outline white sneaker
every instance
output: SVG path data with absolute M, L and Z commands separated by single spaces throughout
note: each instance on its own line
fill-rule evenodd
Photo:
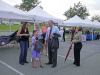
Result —
M 32 59 L 31 57 L 31 61 L 32 63 Z
M 40 59 L 36 58 L 37 61 L 40 61 L 38 60 Z

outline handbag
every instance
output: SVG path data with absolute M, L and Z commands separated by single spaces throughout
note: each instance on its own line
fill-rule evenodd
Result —
M 21 38 L 22 37 L 18 36 L 17 35 L 18 29 L 15 36 L 15 40 L 18 42 L 20 42 Z M 22 32 L 22 29 L 21 30 Z
M 39 53 L 40 53 L 43 46 L 42 42 L 39 42 L 39 41 L 35 44 L 34 51 L 35 51 Z
M 21 39 L 18 35 L 17 37 L 17 33 L 15 37 L 15 38 L 17 42 L 20 42 L 20 38 Z

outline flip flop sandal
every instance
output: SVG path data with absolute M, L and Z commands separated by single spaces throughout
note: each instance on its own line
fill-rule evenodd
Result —
M 41 68 L 45 68 L 44 67 L 40 65 Z
M 38 68 L 36 66 L 32 66 L 34 68 Z

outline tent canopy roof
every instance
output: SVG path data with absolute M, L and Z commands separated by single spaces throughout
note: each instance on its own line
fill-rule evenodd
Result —
M 80 23 L 84 21 L 79 17 L 77 15 L 64 22 L 65 23 Z
M 91 27 L 100 28 L 100 23 L 97 21 L 91 22 L 93 21 L 91 21 L 87 18 L 84 20 L 83 20 L 79 17 L 77 15 L 73 17 L 66 21 L 64 21 L 64 25 L 67 26 L 78 26 L 87 27 Z
M 87 24 L 93 25 L 93 22 L 91 21 L 87 18 L 84 20 Z
M 28 13 L 32 14 L 30 15 L 34 14 L 34 15 L 43 17 L 55 18 L 55 17 L 53 17 L 53 16 L 49 14 L 41 8 L 38 6 L 36 6 L 36 7 L 29 11 Z M 56 19 L 57 19 L 58 18 L 56 18 Z
M 11 12 L 18 13 L 16 14 L 28 15 L 27 12 L 25 12 L 12 6 L 6 3 L 1 0 L 0 1 L 0 11 Z
M 45 21 L 52 20 L 56 22 L 60 22 L 63 23 L 63 20 L 57 18 L 49 14 L 41 8 L 38 6 L 36 6 L 36 7 L 29 11 L 28 13 L 31 15 L 35 15 L 35 20 L 36 20 L 40 21 L 38 20 Z
M 85 20 L 83 20 L 79 17 L 77 15 L 73 17 L 66 21 L 64 21 L 64 25 L 67 26 L 81 26 L 86 27 L 86 25 L 84 21 Z
M 100 23 L 96 20 L 94 21 L 93 22 L 94 26 L 92 27 L 99 28 L 100 28 Z
M 56 18 L 52 16 L 46 12 L 38 6 L 28 12 L 26 12 L 16 8 L 4 2 L 2 0 L 0 0 L 0 19 L 5 19 L 6 20 L 6 19 L 9 20 L 9 19 L 12 19 L 12 20 L 29 20 L 30 21 L 30 20 L 42 21 L 43 22 L 44 21 L 52 20 L 56 22 L 63 22 L 63 20 Z M 43 20 L 43 21 L 42 21 Z
M 100 23 L 96 20 L 92 22 L 94 23 L 92 24 L 96 25 L 100 25 Z
M 23 21 L 29 20 L 29 21 L 34 19 L 30 17 L 28 13 L 14 7 L 6 3 L 1 0 L 0 1 L 0 19 L 7 20 L 11 19 L 14 20 L 20 20 L 18 21 L 22 20 L 20 21 L 25 20 Z

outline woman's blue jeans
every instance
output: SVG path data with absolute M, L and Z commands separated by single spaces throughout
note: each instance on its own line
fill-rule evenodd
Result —
M 26 58 L 27 58 L 28 46 L 28 41 L 20 41 L 20 46 L 21 50 L 19 59 L 19 63 L 23 63 L 27 61 Z

